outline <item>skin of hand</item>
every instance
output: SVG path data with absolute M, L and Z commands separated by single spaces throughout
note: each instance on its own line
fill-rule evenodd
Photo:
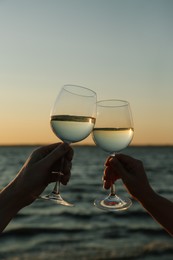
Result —
M 72 163 L 71 163 L 73 156 L 73 151 L 71 147 L 67 144 L 63 143 L 60 143 L 51 145 L 42 147 L 34 151 L 28 159 L 18 174 L 14 181 L 16 185 L 20 187 L 26 195 L 26 198 L 28 195 L 28 204 L 32 203 L 43 191 L 50 182 L 60 181 L 64 185 L 66 185 L 70 179 Z M 60 175 L 59 172 L 63 172 L 63 175 Z M 62 158 L 64 158 L 63 165 L 62 164 Z
M 105 164 L 105 169 L 103 178 L 104 180 L 104 187 L 105 189 L 109 189 L 111 185 L 111 183 L 114 183 L 117 179 L 121 178 L 127 190 L 135 199 L 140 200 L 145 196 L 149 196 L 149 193 L 153 192 L 151 187 L 148 181 L 142 161 L 133 158 L 127 155 L 122 154 L 118 154 L 114 157 L 110 156 L 107 160 Z
M 48 184 L 52 182 L 59 181 L 63 184 L 66 185 L 69 180 L 71 173 L 72 160 L 73 156 L 73 151 L 71 147 L 67 144 L 63 143 L 57 143 L 41 147 L 34 151 L 29 157 L 17 175 L 5 188 L 1 190 L 0 195 L 0 232 L 2 232 L 14 216 L 24 207 L 30 204 L 41 194 Z M 63 175 L 59 175 L 58 171 L 63 173 Z M 62 158 L 63 160 L 63 167 L 62 164 Z
M 69 180 L 71 173 L 71 169 L 72 163 L 71 163 L 73 156 L 73 150 L 68 144 L 64 143 L 56 143 L 58 144 L 53 144 L 41 147 L 35 150 L 29 157 L 15 178 L 10 182 L 8 186 L 4 188 L 6 190 L 15 191 L 15 194 L 19 201 L 20 207 L 23 207 L 30 204 L 41 194 L 48 184 L 52 182 L 59 181 L 65 186 Z M 61 161 L 64 157 L 63 168 L 61 165 Z M 63 174 L 61 177 L 59 174 L 60 170 Z
M 173 237 L 173 203 L 169 200 L 158 194 L 152 189 L 149 183 L 144 169 L 143 164 L 140 160 L 138 160 L 126 155 L 119 154 L 114 157 L 109 157 L 105 164 L 106 167 L 104 173 L 104 186 L 106 189 L 110 188 L 110 185 L 119 178 L 121 178 L 127 190 L 132 196 L 134 198 L 139 201 L 149 214 Z

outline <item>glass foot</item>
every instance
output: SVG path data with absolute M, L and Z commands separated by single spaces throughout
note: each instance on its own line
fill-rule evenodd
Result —
M 116 195 L 109 195 L 109 196 L 103 199 L 97 199 L 94 201 L 94 205 L 100 209 L 111 211 L 122 211 L 127 209 L 132 205 L 132 201 L 128 198 L 122 197 L 121 198 Z
M 47 200 L 50 200 L 56 203 L 57 204 L 63 205 L 66 206 L 72 207 L 75 205 L 73 204 L 68 202 L 63 199 L 62 198 L 60 194 L 55 192 L 53 192 L 47 195 L 43 195 L 39 197 L 39 198 Z

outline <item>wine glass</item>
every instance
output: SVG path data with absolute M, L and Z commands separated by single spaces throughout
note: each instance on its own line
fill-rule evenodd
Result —
M 81 141 L 82 140 L 89 136 L 93 129 L 95 123 L 96 113 L 96 93 L 89 89 L 81 86 L 73 85 L 64 85 L 61 90 L 56 99 L 50 114 L 50 122 L 52 130 L 56 136 L 64 142 L 69 144 Z M 42 198 L 53 201 L 59 204 L 67 206 L 75 206 L 61 198 L 60 191 L 60 181 L 55 183 L 55 187 L 51 193 L 45 196 L 41 196 Z M 63 166 L 63 159 L 61 163 Z M 58 173 L 61 175 L 61 171 Z
M 96 122 L 92 133 L 93 139 L 96 145 L 97 145 L 112 156 L 116 156 L 116 153 L 127 147 L 130 143 L 133 137 L 134 130 L 132 116 L 131 112 L 130 105 L 127 101 L 121 100 L 111 99 L 109 100 L 103 100 L 97 102 L 97 113 Z M 113 183 L 111 186 L 111 191 L 109 195 L 105 198 L 97 199 L 94 201 L 94 205 L 99 208 L 111 211 L 116 211 L 125 210 L 132 205 L 131 199 L 127 198 L 119 197 L 115 192 L 115 186 Z

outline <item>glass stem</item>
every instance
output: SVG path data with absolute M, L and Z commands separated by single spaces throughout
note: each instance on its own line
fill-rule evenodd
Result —
M 53 190 L 53 193 L 58 195 L 59 193 L 60 195 L 60 180 L 56 182 Z M 61 165 L 59 173 L 60 178 L 61 176 L 62 174 L 63 176 L 63 172 L 61 171 L 63 171 L 64 157 L 61 159 Z
M 111 191 L 110 195 L 113 196 L 117 195 L 116 194 L 115 189 L 115 184 L 113 182 L 111 185 Z M 116 153 L 114 152 L 110 155 L 113 157 L 115 157 Z
M 113 196 L 115 196 L 116 192 L 115 194 L 115 184 L 113 184 L 115 183 L 111 184 L 111 191 L 110 195 Z
M 58 194 L 60 194 L 60 181 L 56 181 L 58 182 L 55 182 L 55 187 L 54 185 L 53 193 Z

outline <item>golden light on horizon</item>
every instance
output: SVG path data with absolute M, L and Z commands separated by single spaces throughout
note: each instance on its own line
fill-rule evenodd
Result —
M 98 100 L 109 99 L 122 99 L 130 102 L 134 121 L 134 137 L 131 145 L 173 145 L 173 123 L 172 118 L 173 104 L 172 100 L 173 94 L 173 79 L 172 75 L 173 61 L 173 36 L 172 32 L 173 24 L 173 1 L 147 1 L 127 1 L 100 1 L 76 1 L 75 5 L 69 1 L 69 5 L 63 1 L 45 1 L 40 13 L 40 1 L 26 1 L 24 5 L 12 1 L 2 1 L 0 11 L 1 22 L 0 27 L 1 31 L 0 66 L 0 144 L 18 144 L 49 143 L 59 141 L 51 131 L 49 123 L 49 114 L 58 92 L 63 85 L 68 84 L 80 85 L 94 90 L 98 96 Z M 90 143 L 94 144 L 90 136 L 80 144 Z

